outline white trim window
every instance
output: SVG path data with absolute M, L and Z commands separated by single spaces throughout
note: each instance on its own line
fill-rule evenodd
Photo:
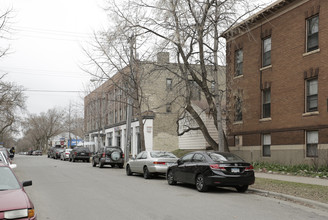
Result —
M 241 49 L 239 49 L 235 51 L 235 77 L 243 75 L 243 50 Z
M 270 37 L 263 39 L 263 47 L 262 62 L 262 66 L 265 67 L 271 65 L 271 37 Z
M 318 157 L 318 137 L 318 131 L 307 131 L 306 134 L 306 156 L 309 157 Z
M 315 15 L 315 16 L 308 18 L 306 23 L 307 23 L 307 44 L 307 48 L 306 46 L 307 52 L 310 52 L 319 49 L 319 35 L 318 37 L 319 31 L 319 15 Z
M 307 88 L 306 95 L 306 112 L 311 112 L 318 111 L 318 79 L 316 78 L 311 78 L 313 79 L 306 80 L 306 90 Z
M 271 155 L 271 134 L 263 134 L 262 137 L 262 155 L 265 157 L 270 157 Z

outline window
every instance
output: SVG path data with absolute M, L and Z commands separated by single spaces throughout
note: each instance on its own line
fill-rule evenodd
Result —
M 306 151 L 306 156 L 309 157 L 317 157 L 318 155 L 318 131 L 308 131 L 306 136 L 307 140 Z
M 192 80 L 189 80 L 190 90 L 190 96 L 192 100 L 200 100 L 201 98 L 201 94 L 198 84 L 197 85 L 196 81 Z
M 168 103 L 166 105 L 166 111 L 167 113 L 171 112 L 171 105 L 172 104 Z
M 166 90 L 171 91 L 172 89 L 172 79 L 168 78 L 166 80 Z
M 267 37 L 269 38 L 263 39 L 263 46 L 262 63 L 263 63 L 262 66 L 264 67 L 270 65 L 271 65 L 271 37 Z
M 194 154 L 190 153 L 192 154 L 188 154 L 182 157 L 181 160 L 183 163 L 190 162 Z
M 204 156 L 200 154 L 195 154 L 193 158 L 193 162 L 206 162 L 206 160 Z
M 307 52 L 310 52 L 319 48 L 318 42 L 319 24 L 319 16 L 317 15 L 308 19 L 307 20 Z
M 235 51 L 235 76 L 238 76 L 243 75 L 243 50 L 241 49 Z
M 314 79 L 310 79 L 306 81 L 307 94 L 306 97 L 306 111 L 309 112 L 318 111 L 318 79 L 316 78 Z
M 262 111 L 262 118 L 270 118 L 271 116 L 271 92 L 270 88 L 268 89 L 263 90 L 263 94 L 262 97 L 263 101 L 262 104 L 263 102 Z
M 242 121 L 242 101 L 241 97 L 237 96 L 235 98 L 235 116 L 234 121 Z
M 271 135 L 269 134 L 263 134 L 262 139 L 262 148 L 263 156 L 266 157 L 270 157 L 271 155 Z

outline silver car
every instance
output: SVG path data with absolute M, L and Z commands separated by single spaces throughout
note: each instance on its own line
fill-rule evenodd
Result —
M 73 150 L 71 149 L 66 149 L 61 153 L 60 158 L 60 160 L 65 160 L 63 161 L 68 160 L 69 160 L 69 156 L 71 151 Z
M 159 151 L 144 151 L 140 153 L 139 153 L 136 158 L 134 158 L 127 163 L 126 168 L 126 174 L 129 176 L 135 173 L 143 174 L 144 178 L 148 179 L 152 177 L 152 175 L 165 174 L 166 174 L 167 168 L 178 160 L 178 158 L 173 154 L 169 152 Z

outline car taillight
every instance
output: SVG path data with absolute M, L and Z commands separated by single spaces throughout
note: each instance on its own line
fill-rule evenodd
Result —
M 77 152 L 74 152 L 75 155 L 77 155 Z
M 103 158 L 106 157 L 105 151 L 102 155 Z
M 245 171 L 253 171 L 254 169 L 255 168 L 251 165 L 247 167 L 246 166 Z
M 218 170 L 226 171 L 225 167 L 220 166 L 217 164 L 211 164 L 210 167 L 211 169 Z
M 122 158 L 126 157 L 124 156 L 126 155 L 122 154 Z
M 154 163 L 153 161 L 153 164 L 157 164 L 164 165 L 167 163 L 163 162 L 159 162 L 155 161 Z

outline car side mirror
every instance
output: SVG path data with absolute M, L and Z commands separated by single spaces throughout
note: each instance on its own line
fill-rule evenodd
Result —
M 178 166 L 179 165 L 183 164 L 183 161 L 179 159 L 177 161 Z
M 30 186 L 32 185 L 32 181 L 31 180 L 29 181 L 23 181 L 22 183 L 23 187 Z

